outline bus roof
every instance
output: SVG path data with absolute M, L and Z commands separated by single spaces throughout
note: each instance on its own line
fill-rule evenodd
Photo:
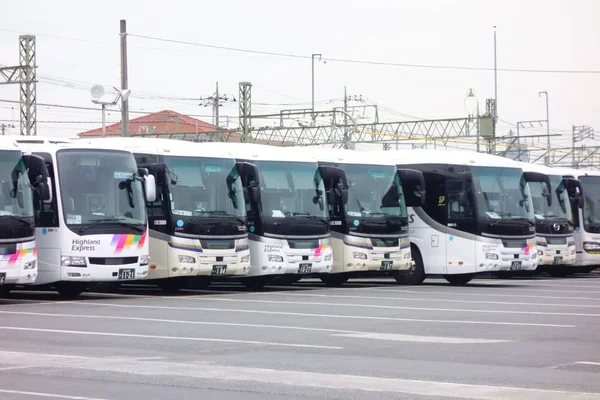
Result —
M 299 147 L 283 147 L 250 143 L 232 143 L 206 142 L 201 144 L 208 149 L 212 148 L 217 149 L 222 147 L 228 150 L 235 159 L 241 159 L 263 161 L 269 161 L 312 162 L 316 163 L 316 159 L 312 154 L 299 151 Z
M 91 143 L 100 143 L 111 148 L 126 149 L 134 153 L 145 153 L 149 154 L 190 157 L 234 158 L 225 145 L 225 143 L 215 143 L 221 146 L 207 146 L 207 142 L 195 142 L 173 139 L 157 138 L 135 137 L 112 137 L 110 138 L 82 138 L 81 141 Z
M 409 150 L 403 149 L 401 150 L 375 151 L 371 152 L 378 157 L 388 159 L 395 163 L 400 165 L 411 164 L 443 164 L 473 166 L 486 166 L 516 168 L 522 168 L 514 160 L 499 156 L 468 150 L 445 150 L 417 149 Z
M 559 167 L 553 167 L 550 169 L 556 170 L 560 175 L 565 176 L 572 176 L 577 179 L 582 176 L 600 176 L 600 171 L 592 171 L 588 170 L 578 169 Z
M 377 154 L 366 151 L 359 151 L 336 148 L 312 147 L 296 147 L 298 154 L 302 153 L 313 156 L 317 161 L 322 162 L 368 165 L 391 166 L 397 165 L 391 160 L 387 158 L 383 158 Z
M 0 149 L 3 150 L 20 150 L 20 147 L 18 143 L 13 136 L 0 136 Z

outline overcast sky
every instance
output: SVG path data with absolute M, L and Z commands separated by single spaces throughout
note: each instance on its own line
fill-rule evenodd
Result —
M 382 1 L 329 0 L 293 2 L 281 0 L 147 1 L 3 0 L 0 36 L 0 65 L 18 64 L 18 34 L 37 35 L 38 103 L 91 106 L 89 89 L 95 82 L 109 87 L 120 85 L 119 19 L 127 19 L 128 33 L 204 44 L 300 55 L 308 59 L 261 55 L 159 41 L 129 36 L 130 110 L 149 111 L 169 109 L 188 114 L 205 115 L 201 119 L 211 122 L 211 109 L 185 99 L 212 95 L 217 80 L 222 93 L 238 96 L 238 81 L 253 82 L 253 113 L 277 112 L 281 108 L 311 107 L 311 53 L 321 53 L 323 57 L 440 66 L 493 67 L 493 26 L 498 25 L 498 68 L 549 70 L 600 70 L 600 54 L 598 50 L 600 2 L 593 0 L 410 0 Z M 340 104 L 345 84 L 349 93 L 379 104 L 382 120 L 465 117 L 464 99 L 470 87 L 474 89 L 482 111 L 494 92 L 493 71 L 438 69 L 344 63 L 330 60 L 315 64 L 317 109 L 327 109 Z M 600 107 L 597 94 L 600 83 L 600 74 L 498 72 L 499 134 L 504 135 L 517 121 L 545 119 L 545 101 L 537 92 L 549 91 L 551 131 L 570 137 L 571 125 L 588 125 L 600 129 Z M 70 121 L 74 123 L 39 123 L 38 134 L 70 136 L 84 130 L 99 127 L 101 112 L 39 107 L 38 121 Z M 0 102 L 0 120 L 18 119 L 18 105 Z M 0 100 L 18 100 L 17 86 L 0 86 Z M 237 116 L 237 103 L 223 106 L 222 115 Z M 113 111 L 108 120 L 117 122 L 120 116 Z M 525 134 L 543 133 L 543 127 Z

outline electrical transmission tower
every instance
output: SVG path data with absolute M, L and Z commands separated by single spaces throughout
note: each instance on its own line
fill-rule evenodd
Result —
M 219 129 L 220 123 L 219 111 L 219 107 L 223 107 L 223 103 L 230 102 L 236 102 L 236 98 L 231 95 L 220 95 L 218 82 L 216 82 L 216 90 L 214 94 L 208 97 L 200 97 L 201 102 L 199 105 L 204 107 L 211 106 L 213 109 L 213 123 L 216 127 L 216 129 Z
M 37 66 L 36 59 L 36 45 L 35 36 L 29 35 L 21 35 L 19 38 L 19 66 L 0 67 L 0 85 L 9 84 L 20 84 L 20 134 L 29 136 L 37 134 L 36 96 L 36 70 Z

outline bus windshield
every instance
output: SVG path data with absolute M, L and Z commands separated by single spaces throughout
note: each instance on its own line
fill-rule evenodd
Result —
M 196 157 L 166 156 L 164 161 L 168 174 L 167 178 L 171 201 L 171 210 L 173 215 L 203 217 L 226 216 L 245 217 L 245 204 L 242 183 L 237 171 L 235 161 L 231 159 Z
M 566 187 L 564 186 L 562 177 L 558 175 L 551 175 L 549 176 L 552 192 L 552 203 L 549 207 L 546 199 L 542 194 L 546 191 L 546 187 L 545 183 L 537 182 L 530 182 L 529 185 L 532 197 L 535 218 L 539 220 L 562 218 L 572 221 L 572 212 Z
M 33 204 L 33 194 L 31 188 L 24 161 L 21 152 L 16 150 L 2 150 L 0 153 L 0 217 L 5 216 L 33 217 L 34 213 Z
M 578 179 L 581 183 L 584 201 L 583 214 L 584 229 L 587 230 L 592 226 L 596 229 L 600 224 L 600 177 L 596 176 L 580 176 Z
M 281 218 L 300 216 L 313 216 L 327 218 L 327 213 L 324 184 L 316 162 L 255 161 L 260 173 L 261 199 L 261 216 Z
M 473 167 L 472 174 L 476 206 L 478 215 L 483 218 L 494 219 L 524 219 L 533 220 L 534 218 L 530 189 L 523 176 L 523 171 L 519 168 L 493 167 Z
M 345 207 L 346 215 L 350 217 L 363 217 L 384 218 L 390 216 L 394 216 L 407 217 L 406 205 L 403 196 L 402 188 L 397 171 L 395 166 L 358 165 L 354 164 L 345 164 L 340 167 L 345 171 L 348 182 L 348 201 Z
M 139 225 L 146 225 L 146 211 L 141 182 L 132 179 L 137 169 L 134 157 L 131 153 L 117 150 L 85 149 L 64 149 L 57 152 L 57 161 L 63 210 L 67 226 L 78 226 L 103 222 L 110 222 L 117 221 L 122 224 Z

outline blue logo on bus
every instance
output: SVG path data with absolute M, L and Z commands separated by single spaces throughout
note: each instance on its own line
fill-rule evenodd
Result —
M 249 229 L 250 232 L 254 232 L 255 231 L 255 227 L 254 226 L 250 226 Z
M 353 223 L 353 225 L 357 227 L 358 225 L 359 227 L 360 222 L 358 220 L 354 220 Z
M 183 220 L 178 220 L 176 223 L 178 227 L 183 227 L 184 223 Z
M 43 228 L 42 230 L 42 234 L 45 235 L 48 233 L 48 229 L 47 228 Z

